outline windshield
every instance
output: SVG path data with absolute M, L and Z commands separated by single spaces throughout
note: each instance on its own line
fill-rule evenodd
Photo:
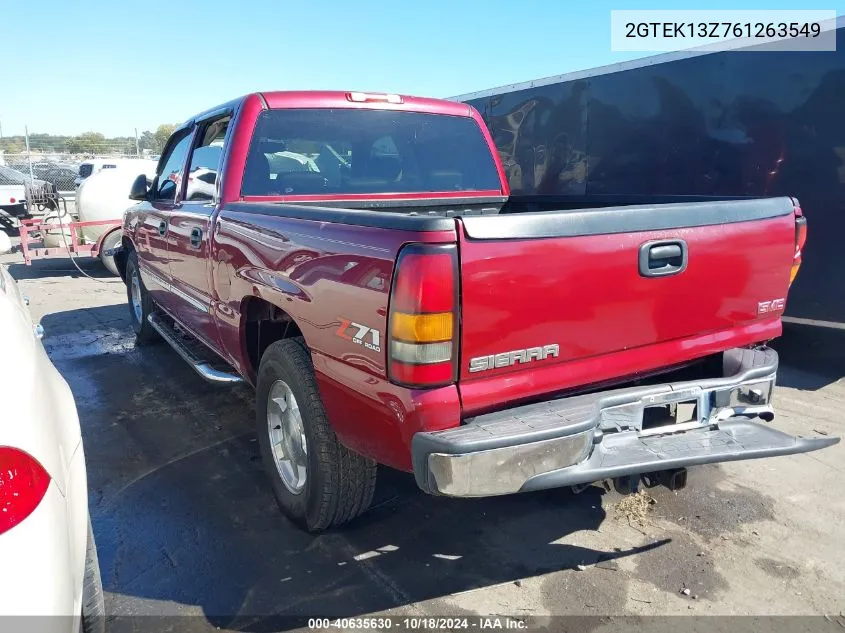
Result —
M 484 137 L 477 123 L 472 118 L 419 113 L 360 109 L 281 109 L 265 111 L 259 116 L 247 160 L 242 187 L 242 195 L 284 196 L 334 194 L 378 194 L 382 193 L 480 191 L 499 190 L 501 186 L 496 166 Z
M 24 174 L 8 167 L 4 166 L 0 166 L 0 184 L 10 185 L 15 184 L 24 184 L 30 181 L 29 175 Z

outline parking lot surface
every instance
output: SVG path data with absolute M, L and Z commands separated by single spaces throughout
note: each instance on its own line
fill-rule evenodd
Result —
M 380 613 L 421 615 L 504 614 L 532 616 L 573 615 L 731 614 L 839 616 L 845 609 L 845 500 L 842 482 L 845 444 L 809 454 L 697 468 L 690 472 L 688 488 L 678 492 L 656 487 L 640 497 L 624 497 L 595 485 L 580 494 L 559 490 L 493 499 L 453 500 L 428 496 L 418 490 L 411 476 L 383 469 L 372 509 L 348 527 L 315 537 L 297 530 L 279 512 L 261 467 L 253 426 L 253 397 L 249 388 L 206 385 L 166 344 L 136 348 L 129 324 L 124 286 L 92 260 L 80 260 L 96 281 L 81 276 L 67 260 L 40 261 L 26 268 L 15 254 L 1 257 L 31 300 L 30 310 L 46 329 L 45 348 L 75 394 L 83 431 L 89 474 L 90 505 L 109 611 L 117 630 L 137 628 L 139 619 L 120 619 L 125 615 L 194 615 L 180 620 L 178 630 L 259 630 L 272 615 L 353 616 Z M 807 436 L 845 434 L 845 331 L 789 325 L 779 347 L 782 363 L 775 403 L 778 428 Z M 175 630 L 171 619 L 149 618 L 143 630 Z

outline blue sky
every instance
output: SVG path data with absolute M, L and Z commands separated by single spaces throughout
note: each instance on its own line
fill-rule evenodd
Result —
M 127 1 L 5 0 L 0 7 L 0 20 L 6 34 L 0 66 L 0 121 L 4 135 L 21 134 L 26 124 L 31 132 L 73 134 L 95 129 L 109 135 L 131 135 L 164 122 L 179 122 L 195 112 L 250 91 L 280 89 L 354 89 L 444 97 L 640 57 L 644 54 L 610 52 L 610 9 L 710 8 L 714 9 L 829 9 L 843 15 L 844 0 L 809 6 L 781 0 L 685 3 L 609 0 L 404 0 L 277 0 Z M 28 35 L 28 24 L 38 31 Z

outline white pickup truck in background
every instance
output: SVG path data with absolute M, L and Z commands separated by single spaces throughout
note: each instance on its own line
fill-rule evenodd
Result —
M 0 228 L 9 222 L 9 218 L 17 218 L 26 214 L 26 184 L 33 184 L 40 189 L 48 183 L 38 179 L 34 179 L 29 175 L 7 166 L 0 165 Z M 5 216 L 6 222 L 2 221 Z

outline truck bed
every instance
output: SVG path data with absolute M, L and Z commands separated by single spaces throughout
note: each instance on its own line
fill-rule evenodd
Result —
M 786 198 L 705 201 L 533 211 L 530 204 L 500 200 L 407 201 L 391 204 L 343 200 L 332 204 L 345 206 L 238 203 L 227 205 L 220 216 L 224 221 L 230 213 L 319 221 L 330 234 L 333 226 L 349 225 L 420 233 L 444 231 L 457 235 L 460 255 L 461 310 L 459 383 L 466 410 L 472 414 L 495 406 L 504 392 L 524 399 L 559 389 L 645 372 L 736 346 L 770 339 L 780 335 L 780 318 L 789 284 L 789 272 L 794 252 L 794 200 Z M 557 354 L 521 362 L 521 350 L 557 345 Z M 650 258 L 654 253 L 679 255 L 668 259 Z

